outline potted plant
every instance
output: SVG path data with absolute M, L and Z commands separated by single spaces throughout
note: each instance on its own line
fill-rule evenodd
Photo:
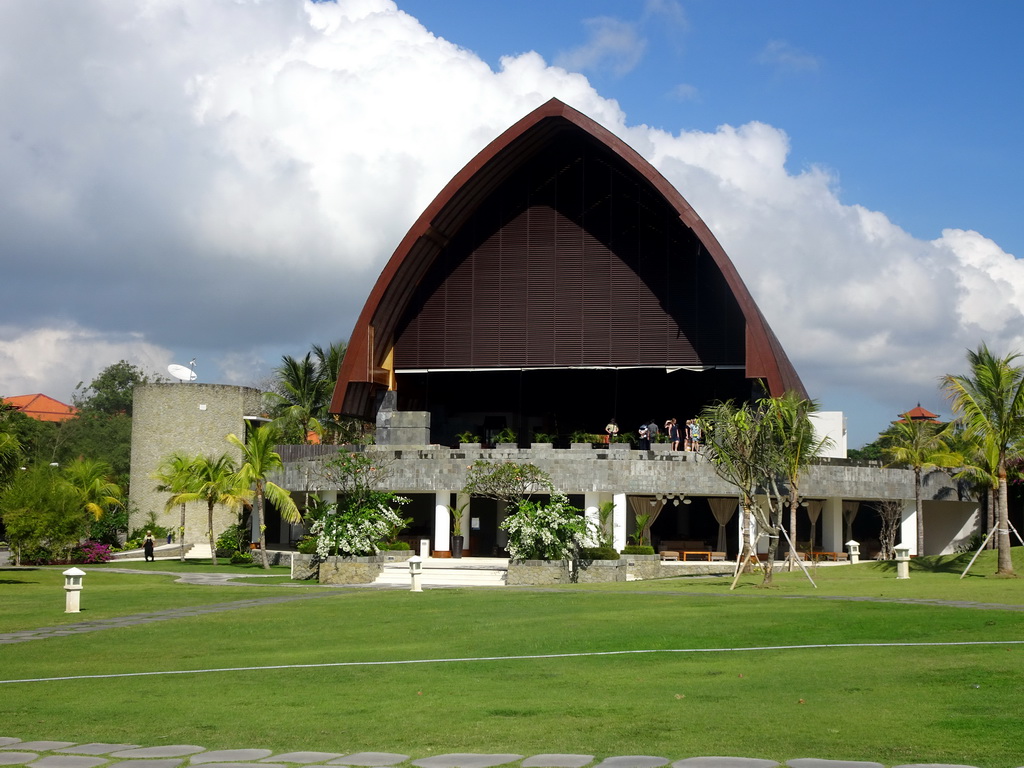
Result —
M 479 448 L 481 444 L 481 439 L 479 435 L 475 434 L 470 430 L 466 430 L 455 435 L 455 439 L 459 442 L 460 447 L 475 447 Z
M 452 517 L 451 558 L 462 558 L 464 547 L 464 537 L 461 532 L 461 521 L 466 509 L 469 505 L 468 501 L 460 505 L 454 506 L 450 505 L 446 505 Z
M 506 426 L 495 436 L 495 443 L 501 447 L 518 447 L 517 440 L 517 432 L 511 428 Z

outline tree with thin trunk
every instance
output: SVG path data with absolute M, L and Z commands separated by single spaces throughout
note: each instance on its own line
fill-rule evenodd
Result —
M 211 550 L 212 565 L 217 566 L 216 545 L 213 528 L 214 507 L 219 504 L 232 511 L 236 511 L 250 503 L 253 493 L 239 475 L 233 460 L 226 453 L 216 457 L 205 455 L 196 456 L 191 463 L 191 471 L 194 476 L 194 484 L 190 490 L 178 492 L 171 497 L 167 504 L 174 504 L 196 502 L 206 502 L 208 509 L 208 537 Z
M 157 481 L 157 491 L 168 492 L 172 494 L 165 507 L 165 511 L 169 511 L 177 503 L 174 499 L 174 495 L 195 490 L 195 477 L 192 471 L 192 466 L 196 458 L 177 452 L 166 457 L 152 477 Z M 186 502 L 180 502 L 180 523 L 178 528 L 179 550 L 180 561 L 185 562 Z
M 805 398 L 793 391 L 788 391 L 781 396 L 763 401 L 763 406 L 767 411 L 770 427 L 777 445 L 784 479 L 788 488 L 789 530 L 790 549 L 789 556 L 790 571 L 799 555 L 796 551 L 796 513 L 799 502 L 799 482 L 809 464 L 833 444 L 830 438 L 816 435 L 811 415 L 819 410 L 819 405 L 816 401 Z
M 244 443 L 234 434 L 228 435 L 227 440 L 242 451 L 242 462 L 238 470 L 239 476 L 246 485 L 254 488 L 255 496 L 255 523 L 258 528 L 261 559 L 263 569 L 270 569 L 266 548 L 264 505 L 267 498 L 277 507 L 284 521 L 295 523 L 301 521 L 301 514 L 289 492 L 267 479 L 268 475 L 284 466 L 280 456 L 274 449 L 278 434 L 276 428 L 269 424 L 265 424 L 249 432 L 248 439 Z
M 81 506 L 91 520 L 99 520 L 107 511 L 124 504 L 124 492 L 120 485 L 112 479 L 113 470 L 108 463 L 92 459 L 78 458 L 61 469 L 61 481 L 79 498 Z
M 732 401 L 714 403 L 705 407 L 700 416 L 700 425 L 705 436 L 704 454 L 720 477 L 736 487 L 740 495 L 741 524 L 743 533 L 736 578 L 733 582 L 734 589 L 740 574 L 755 555 L 751 537 L 751 517 L 756 520 L 760 529 L 771 535 L 778 535 L 777 515 L 766 511 L 757 498 L 758 491 L 763 488 L 769 496 L 773 495 L 774 482 L 781 469 L 777 447 L 772 438 L 771 429 L 764 406 L 747 403 L 738 406 Z M 765 562 L 764 585 L 772 582 L 772 563 Z
M 906 466 L 913 470 L 914 476 L 916 512 L 916 551 L 918 555 L 924 555 L 924 521 L 922 491 L 923 473 L 928 470 L 957 467 L 963 463 L 963 458 L 949 448 L 945 441 L 950 433 L 950 427 L 923 420 L 913 420 L 905 413 L 901 420 L 893 423 L 892 428 L 887 434 L 886 444 L 883 448 L 883 454 L 886 458 L 889 466 Z
M 999 490 L 997 497 L 997 525 L 998 573 L 1002 575 L 1014 575 L 1010 546 L 1007 495 L 1007 465 L 1011 455 L 1011 449 L 1024 437 L 1024 369 L 1016 363 L 1020 356 L 1017 352 L 999 358 L 983 343 L 977 351 L 968 351 L 969 374 L 956 376 L 947 374 L 942 380 L 942 386 L 951 403 L 958 420 L 967 434 L 982 436 L 989 440 L 997 455 L 996 468 Z

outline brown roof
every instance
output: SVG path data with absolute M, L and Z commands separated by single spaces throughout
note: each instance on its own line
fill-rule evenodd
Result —
M 647 199 L 663 207 L 695 237 L 739 311 L 740 362 L 748 379 L 763 379 L 772 396 L 792 389 L 806 396 L 802 382 L 720 243 L 687 202 L 659 172 L 619 138 L 583 114 L 553 98 L 508 129 L 483 150 L 449 182 L 409 230 L 380 275 L 356 323 L 339 374 L 330 412 L 369 416 L 375 396 L 392 386 L 397 337 L 409 317 L 409 307 L 434 263 L 443 258 L 450 244 L 467 235 L 462 230 L 481 212 L 518 170 L 536 161 L 550 147 L 583 144 L 624 170 L 628 183 Z M 609 337 L 622 331 L 613 319 L 604 321 Z M 666 360 L 666 365 L 700 364 L 703 360 Z M 577 240 L 589 234 L 578 229 L 561 229 Z M 555 166 L 548 175 L 558 176 L 565 168 Z M 550 338 L 557 337 L 559 325 L 551 325 Z M 563 225 L 560 220 L 553 220 L 555 229 Z M 623 364 L 609 359 L 610 366 Z
M 908 420 L 913 421 L 928 421 L 934 423 L 941 423 L 937 421 L 938 415 L 929 411 L 919 404 L 914 408 L 904 413 L 898 415 L 902 417 L 899 421 L 902 423 Z
M 78 412 L 73 406 L 68 405 L 46 395 L 38 394 L 32 394 L 2 398 L 4 402 L 30 417 L 40 421 L 53 422 L 62 422 L 76 417 Z

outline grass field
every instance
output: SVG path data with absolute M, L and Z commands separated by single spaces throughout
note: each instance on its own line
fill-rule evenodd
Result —
M 277 750 L 392 751 L 420 756 L 448 752 L 576 752 L 595 755 L 650 754 L 674 758 L 718 754 L 783 759 L 806 757 L 877 761 L 888 764 L 940 762 L 1004 768 L 1024 765 L 1024 728 L 1020 716 L 1024 628 L 1024 580 L 993 578 L 994 557 L 988 553 L 962 581 L 963 558 L 921 558 L 905 582 L 881 564 L 816 569 L 816 591 L 801 574 L 779 574 L 774 589 L 755 588 L 753 579 L 731 593 L 726 580 L 682 579 L 532 590 L 429 589 L 423 593 L 285 586 L 215 587 L 174 584 L 174 576 L 119 574 L 88 566 L 81 614 L 66 616 L 60 569 L 0 570 L 0 633 L 167 609 L 276 596 L 327 595 L 323 597 L 1 646 L 0 680 L 190 671 L 186 674 L 0 683 L 0 736 L 144 743 L 193 743 L 212 748 L 267 747 Z M 989 607 L 948 607 L 939 600 L 985 602 Z M 135 564 L 155 571 L 173 569 L 157 564 Z

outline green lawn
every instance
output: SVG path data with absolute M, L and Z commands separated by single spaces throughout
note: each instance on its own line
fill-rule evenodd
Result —
M 0 571 L 0 632 L 169 608 L 280 595 L 320 594 L 326 597 L 2 646 L 0 680 L 155 671 L 247 669 L 158 676 L 6 683 L 0 686 L 0 736 L 144 743 L 195 743 L 211 748 L 264 746 L 278 750 L 393 751 L 420 756 L 446 752 L 649 754 L 674 758 L 718 754 L 784 759 L 811 757 L 902 763 L 939 762 L 1006 768 L 1024 764 L 1024 730 L 1018 711 L 1022 687 L 1024 611 L 904 603 L 894 600 L 965 600 L 1024 607 L 1024 581 L 993 578 L 994 561 L 989 553 L 966 580 L 944 559 L 916 561 L 906 582 L 878 565 L 816 569 L 817 591 L 799 574 L 778 574 L 776 589 L 761 589 L 748 582 L 730 593 L 727 580 L 680 579 L 550 589 L 385 591 L 307 587 L 204 587 L 175 584 L 171 576 L 118 574 L 88 567 L 81 615 L 65 618 L 60 570 Z M 838 647 L 858 643 L 974 643 L 995 645 Z M 483 658 L 490 660 L 388 664 L 378 662 Z M 622 653 L 630 654 L 524 658 L 531 655 Z M 363 665 L 268 669 L 273 666 L 357 664 Z M 887 601 L 841 600 L 880 596 Z

